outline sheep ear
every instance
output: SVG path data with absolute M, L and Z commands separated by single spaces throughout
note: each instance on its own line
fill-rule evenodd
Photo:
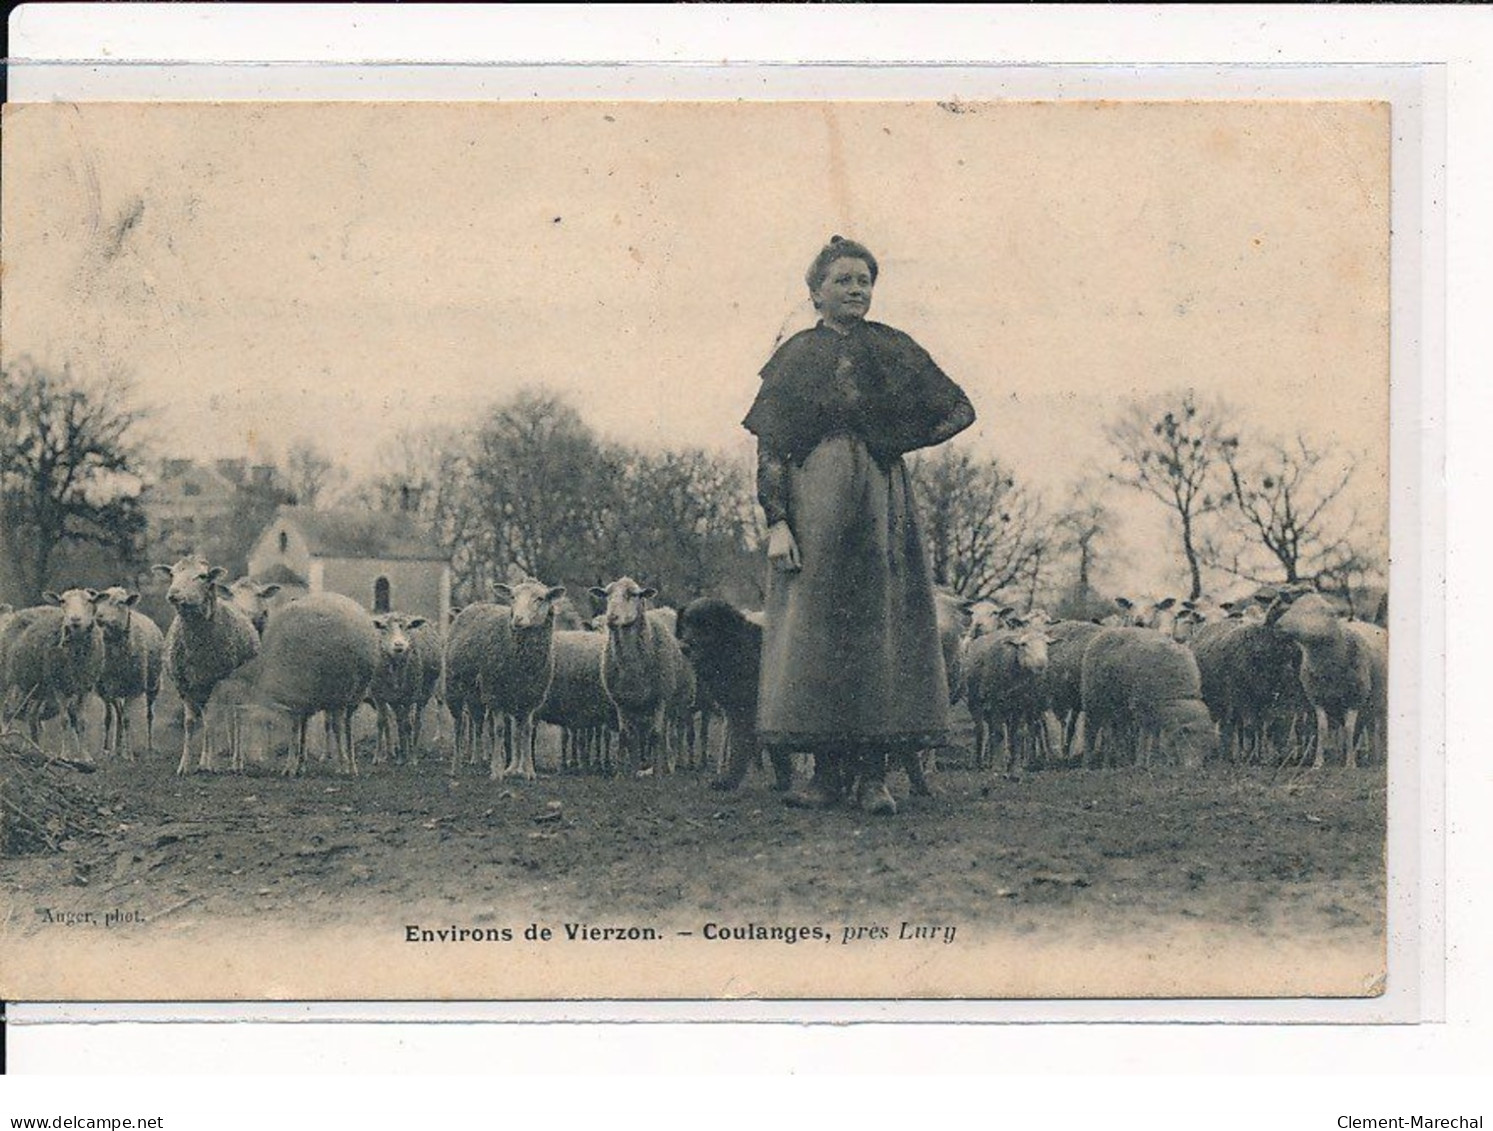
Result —
M 421 616 L 418 616 L 408 619 L 406 627 L 412 629 L 422 627 L 428 623 L 427 618 Z
M 657 594 L 656 588 L 652 587 L 648 587 L 641 590 L 638 595 L 645 600 L 653 599 Z
M 564 586 L 555 586 L 548 589 L 546 593 L 547 599 L 551 601 L 557 601 L 566 595 L 566 590 Z
M 588 589 L 589 595 L 599 600 L 605 600 L 608 596 L 607 590 L 598 586 L 593 586 Z
M 1175 597 L 1168 597 L 1156 603 L 1155 608 L 1159 610 L 1166 610 L 1172 607 L 1176 602 Z
M 389 619 L 387 614 L 376 615 L 371 618 L 374 626 L 382 631 L 387 628 L 389 623 Z
M 227 586 L 215 582 L 212 586 L 213 590 L 218 597 L 225 600 L 232 600 L 234 595 L 232 590 Z
M 208 580 L 215 583 L 221 581 L 221 579 L 227 575 L 227 571 L 225 567 L 213 567 L 208 573 Z
M 267 584 L 259 588 L 258 593 L 259 596 L 266 599 L 272 597 L 276 594 L 281 591 L 281 585 L 277 584 Z
M 495 594 L 509 600 L 512 598 L 512 590 L 510 586 L 504 583 L 498 583 L 493 586 Z
M 173 575 L 173 571 L 170 566 L 161 564 L 155 564 L 150 568 L 154 571 L 165 575 L 169 577 Z
M 44 602 L 53 605 L 59 605 L 62 603 L 59 595 L 51 591 L 47 591 L 42 594 Z
M 1118 596 L 1113 599 L 1115 604 L 1126 611 L 1134 607 L 1134 604 L 1128 597 Z
M 958 607 L 961 612 L 967 615 L 972 613 L 974 608 L 978 602 L 972 599 L 966 599 L 959 602 Z

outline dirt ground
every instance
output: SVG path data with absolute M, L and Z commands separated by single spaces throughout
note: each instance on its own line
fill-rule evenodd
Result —
M 174 777 L 176 736 L 168 726 L 157 735 L 157 752 L 135 764 L 107 761 L 86 779 L 97 795 L 98 831 L 70 840 L 61 853 L 0 860 L 5 905 L 0 934 L 35 936 L 69 914 L 118 907 L 142 923 L 285 919 L 330 925 L 422 915 L 481 926 L 517 909 L 559 919 L 748 915 L 767 923 L 813 912 L 816 921 L 867 921 L 879 915 L 931 923 L 977 924 L 1012 934 L 1115 936 L 1187 925 L 1272 938 L 1373 942 L 1384 932 L 1386 783 L 1383 770 L 1292 770 L 1214 767 L 1200 771 L 1054 770 L 1009 776 L 967 769 L 957 754 L 942 759 L 932 799 L 909 798 L 901 775 L 891 780 L 902 811 L 892 818 L 788 809 L 759 771 L 734 795 L 711 792 L 704 772 L 682 772 L 659 781 L 542 774 L 538 782 L 492 781 L 476 766 L 451 776 L 446 759 L 427 756 L 418 767 L 378 765 L 351 779 L 313 762 L 302 778 L 285 779 L 267 769 Z

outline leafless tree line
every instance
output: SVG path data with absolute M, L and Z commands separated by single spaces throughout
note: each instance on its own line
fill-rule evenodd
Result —
M 1047 605 L 1064 616 L 1099 615 L 1109 603 L 1095 590 L 1095 577 L 1116 572 L 1120 502 L 1126 495 L 1149 500 L 1173 521 L 1177 562 L 1194 598 L 1214 583 L 1316 580 L 1329 589 L 1382 580 L 1386 566 L 1381 536 L 1350 505 L 1356 463 L 1327 442 L 1246 431 L 1230 407 L 1183 391 L 1131 402 L 1106 425 L 1111 467 L 1091 470 L 1055 505 L 1004 463 L 954 442 L 909 460 L 937 583 L 960 594 Z M 638 570 L 674 601 L 728 588 L 746 600 L 759 585 L 761 526 L 748 465 L 696 447 L 651 452 L 601 439 L 571 404 L 548 391 L 529 389 L 498 404 L 470 426 L 406 426 L 380 446 L 374 472 L 357 481 L 315 444 L 299 443 L 288 452 L 275 484 L 250 490 L 205 548 L 233 568 L 279 503 L 355 505 L 411 513 L 452 557 L 457 602 L 485 597 L 513 571 L 579 582 Z M 47 586 L 58 549 L 86 542 L 111 549 L 125 574 L 143 562 L 150 542 L 142 496 L 152 465 L 128 382 L 116 377 L 94 381 L 47 370 L 23 358 L 0 374 L 0 511 L 4 538 L 0 582 L 13 599 L 31 600 Z

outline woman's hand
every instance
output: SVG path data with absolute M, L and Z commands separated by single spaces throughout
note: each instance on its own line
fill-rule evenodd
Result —
M 774 567 L 785 572 L 795 572 L 801 570 L 801 562 L 798 548 L 789 524 L 785 521 L 779 521 L 770 526 L 768 532 L 768 558 Z

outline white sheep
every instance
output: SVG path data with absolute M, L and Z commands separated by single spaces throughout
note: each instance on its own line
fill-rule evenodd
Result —
M 247 577 L 241 577 L 229 584 L 229 600 L 249 617 L 256 631 L 262 638 L 270 617 L 272 599 L 283 588 L 278 584 L 257 584 Z
M 1376 751 L 1382 742 L 1387 712 L 1387 633 L 1382 628 L 1362 622 L 1347 622 L 1319 593 L 1307 592 L 1291 599 L 1288 608 L 1274 621 L 1277 631 L 1295 642 L 1301 652 L 1300 681 L 1315 714 L 1314 767 L 1321 768 L 1325 761 L 1324 752 L 1334 730 L 1340 734 L 1347 767 L 1357 767 L 1356 748 L 1366 734 Z
M 176 612 L 164 639 L 165 667 L 183 703 L 183 747 L 176 774 L 187 774 L 191 765 L 191 733 L 193 720 L 200 722 L 215 687 L 239 667 L 258 656 L 260 640 L 249 617 L 231 603 L 229 588 L 220 582 L 227 570 L 211 566 L 200 556 L 187 556 L 171 566 L 157 565 L 152 568 L 172 578 L 166 598 Z M 205 724 L 202 729 L 198 766 L 211 771 L 212 757 Z
M 28 625 L 34 622 L 48 606 L 42 605 L 28 607 L 17 610 L 11 609 L 0 616 L 0 708 L 8 713 L 16 707 L 9 679 L 9 656 L 14 644 Z
M 473 760 L 486 732 L 486 716 L 480 692 L 480 675 L 492 630 L 489 623 L 494 619 L 509 616 L 504 607 L 488 602 L 473 602 L 454 611 L 446 637 L 441 685 L 441 695 L 451 716 L 454 734 L 451 773 L 455 775 L 464 758 Z
M 603 684 L 618 713 L 621 726 L 621 746 L 632 767 L 640 773 L 647 765 L 658 779 L 664 777 L 664 763 L 659 746 L 664 734 L 668 706 L 677 700 L 686 665 L 677 640 L 661 620 L 647 616 L 647 603 L 657 592 L 641 586 L 630 577 L 623 577 L 604 587 L 592 587 L 590 594 L 605 603 L 607 632 L 603 656 Z
M 380 661 L 379 633 L 370 614 L 350 598 L 331 592 L 303 596 L 278 610 L 267 627 L 259 654 L 224 681 L 239 709 L 277 710 L 291 716 L 294 749 L 282 772 L 290 776 L 301 773 L 305 763 L 307 726 L 311 717 L 325 711 L 339 768 L 356 776 L 358 772 L 352 729 L 352 717 L 367 695 Z
M 447 695 L 453 711 L 462 710 L 471 718 L 475 735 L 481 735 L 488 746 L 489 777 L 495 781 L 512 774 L 534 779 L 535 713 L 544 700 L 553 672 L 554 604 L 565 595 L 564 587 L 550 587 L 530 577 L 511 585 L 496 585 L 496 592 L 511 603 L 504 605 L 477 603 L 467 606 L 452 625 L 447 648 Z M 499 720 L 503 720 L 505 735 L 501 753 L 495 736 Z M 517 738 L 509 737 L 516 723 Z
M 670 773 L 682 763 L 688 769 L 697 768 L 695 715 L 703 710 L 697 699 L 697 688 L 694 671 L 687 663 L 682 666 L 669 703 L 666 708 L 664 743 L 668 769 Z M 679 611 L 671 607 L 663 606 L 646 610 L 646 616 L 664 629 L 671 637 L 678 638 Z
M 426 618 L 395 612 L 375 615 L 372 621 L 380 636 L 380 662 L 368 693 L 378 716 L 378 742 L 375 762 L 387 755 L 393 760 L 415 762 L 417 715 L 429 698 L 431 685 L 426 671 L 428 654 L 417 647 L 415 632 L 427 624 Z
M 1119 622 L 1120 626 L 1142 627 L 1158 630 L 1170 636 L 1174 634 L 1174 622 L 1181 605 L 1177 597 L 1170 596 L 1153 601 L 1136 601 L 1124 596 L 1116 596 L 1113 601 L 1121 610 Z
M 969 602 L 964 608 L 967 618 L 963 644 L 967 648 L 970 642 L 1000 631 L 1005 631 L 1016 627 L 1014 619 L 1016 612 L 1014 606 L 1005 605 L 988 599 L 980 599 Z
M 148 753 L 153 749 L 154 704 L 160 688 L 165 636 L 152 619 L 135 609 L 140 594 L 119 587 L 110 587 L 95 607 L 104 647 L 104 658 L 96 689 L 105 706 L 103 754 L 117 753 L 132 761 L 134 754 L 130 735 L 129 702 L 143 696 L 145 703 Z
M 538 720 L 561 728 L 561 766 L 570 769 L 605 768 L 610 752 L 610 736 L 618 727 L 615 708 L 606 693 L 602 678 L 602 662 L 606 638 L 603 634 L 586 630 L 557 630 L 554 635 L 552 677 L 543 702 L 535 715 Z
M 973 624 L 972 611 L 976 602 L 939 590 L 935 592 L 935 613 L 949 694 L 950 705 L 957 703 L 964 693 L 965 683 L 962 669 L 963 641 Z
M 513 773 L 532 781 L 536 776 L 534 758 L 536 739 L 535 714 L 545 699 L 554 670 L 555 604 L 565 596 L 564 586 L 548 586 L 530 576 L 513 585 L 498 585 L 495 590 L 510 601 L 510 617 L 506 619 L 507 633 L 498 635 L 503 646 L 487 656 L 480 679 L 482 697 L 489 714 L 500 713 L 512 719 L 515 731 L 513 747 L 500 767 L 495 760 L 490 764 L 490 778 L 497 779 Z
M 1046 743 L 1044 714 L 1046 706 L 1045 673 L 1048 663 L 1048 646 L 1053 640 L 1044 628 L 1024 628 L 1016 630 L 1003 630 L 972 640 L 964 658 L 968 706 L 975 723 L 975 764 L 981 768 L 993 763 L 990 747 L 993 728 L 999 727 L 1006 747 L 1006 772 L 1015 769 L 1019 755 L 1029 765 L 1033 760 L 1033 747 L 1039 753 Z
M 104 595 L 93 589 L 70 589 L 59 595 L 48 591 L 43 598 L 50 604 L 14 614 L 9 624 L 16 626 L 6 648 L 6 686 L 19 700 L 30 727 L 32 740 L 39 743 L 41 720 L 63 714 L 78 756 L 84 759 L 81 702 L 94 689 L 103 664 L 103 643 L 94 608 Z
M 1085 729 L 1089 740 L 1088 763 L 1117 762 L 1112 753 L 1119 745 L 1140 764 L 1148 764 L 1154 750 L 1189 767 L 1200 765 L 1216 742 L 1216 731 L 1201 694 L 1201 674 L 1190 650 L 1155 629 L 1128 626 L 1106 628 L 1091 637 L 1084 651 L 1081 670 L 1081 690 Z

